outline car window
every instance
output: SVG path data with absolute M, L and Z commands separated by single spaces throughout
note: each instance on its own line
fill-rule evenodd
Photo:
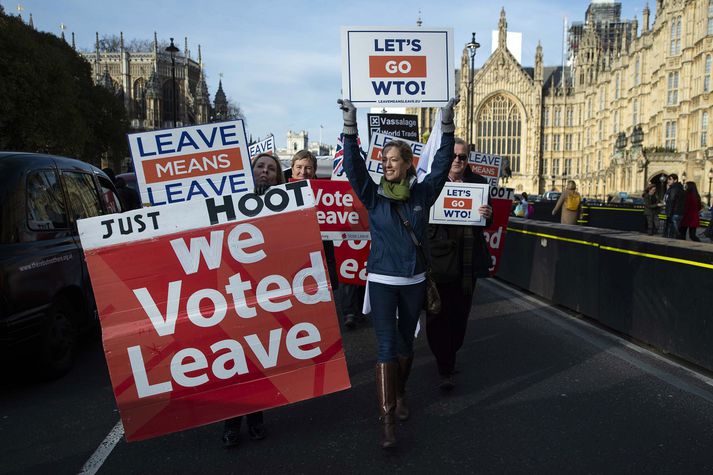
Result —
M 68 202 L 72 212 L 72 217 L 76 220 L 96 216 L 101 214 L 101 208 L 93 181 L 92 175 L 84 173 L 74 172 L 63 172 L 62 176 L 64 184 L 67 190 Z
M 102 199 L 104 203 L 108 213 L 118 213 L 122 211 L 121 204 L 119 198 L 115 193 L 108 183 L 108 181 L 102 177 L 99 177 L 99 180 L 101 188 L 101 193 Z
M 55 172 L 50 170 L 43 170 L 34 172 L 28 176 L 27 185 L 27 215 L 28 227 L 33 230 L 43 230 L 62 229 L 68 227 L 68 223 L 64 200 L 60 186 Z

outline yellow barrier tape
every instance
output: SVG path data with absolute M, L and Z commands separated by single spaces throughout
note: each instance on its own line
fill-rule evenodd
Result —
M 709 269 L 713 269 L 713 264 L 704 263 L 683 259 L 641 252 L 605 246 L 600 246 L 600 249 L 609 251 L 622 253 L 654 259 L 672 262 L 704 268 Z
M 522 230 L 508 227 L 507 230 L 518 233 L 530 235 L 552 239 L 586 245 L 597 247 L 600 244 L 579 240 L 553 235 Z
M 507 231 L 518 233 L 568 242 L 596 247 L 604 250 L 660 260 L 699 267 L 713 270 L 713 264 L 704 263 L 700 262 L 677 258 L 653 254 L 601 245 L 597 243 L 593 243 L 581 240 L 572 239 L 544 233 L 540 233 L 518 229 L 508 227 Z

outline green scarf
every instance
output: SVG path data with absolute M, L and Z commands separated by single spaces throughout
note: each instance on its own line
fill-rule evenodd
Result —
M 393 200 L 400 201 L 405 201 L 409 199 L 410 195 L 409 179 L 407 178 L 398 183 L 388 181 L 382 175 L 380 185 L 383 190 L 385 196 Z

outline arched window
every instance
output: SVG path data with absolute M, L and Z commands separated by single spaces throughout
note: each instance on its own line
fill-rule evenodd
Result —
M 523 121 L 520 111 L 515 103 L 504 95 L 496 95 L 487 102 L 480 110 L 476 122 L 477 137 L 476 142 L 478 151 L 489 154 L 497 155 L 509 158 L 511 171 L 516 173 L 521 171 L 521 160 Z
M 704 80 L 703 89 L 705 93 L 710 92 L 711 70 L 712 62 L 711 55 L 707 55 L 705 58 L 704 73 Z
M 708 5 L 708 11 L 707 30 L 707 35 L 713 35 L 713 0 L 709 0 Z

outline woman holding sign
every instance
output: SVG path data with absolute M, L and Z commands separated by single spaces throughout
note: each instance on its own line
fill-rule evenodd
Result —
M 261 153 L 254 158 L 251 162 L 256 194 L 262 195 L 271 187 L 285 182 L 280 163 L 278 159 L 270 153 Z M 225 448 L 238 446 L 240 429 L 242 424 L 242 415 L 225 421 L 222 439 Z M 263 411 L 259 411 L 246 415 L 249 439 L 253 440 L 260 440 L 266 437 L 266 432 L 263 423 Z
M 436 314 L 428 314 L 426 326 L 428 342 L 436 360 L 440 377 L 440 388 L 445 391 L 453 390 L 455 383 L 454 378 L 456 355 L 463 343 L 472 302 L 477 277 L 488 277 L 491 260 L 483 232 L 483 227 L 441 224 L 428 226 L 429 245 L 432 257 L 432 275 L 437 284 L 442 303 L 441 311 Z M 487 183 L 487 179 L 480 175 L 473 173 L 468 165 L 468 146 L 464 140 L 456 138 L 454 148 L 454 159 L 448 174 L 448 182 Z M 492 216 L 492 207 L 488 204 L 479 206 L 479 213 L 489 221 Z
M 443 188 L 453 156 L 454 136 L 454 107 L 458 100 L 452 98 L 442 110 L 442 140 L 433 162 L 430 173 L 421 183 L 417 182 L 411 148 L 405 143 L 397 140 L 388 143 L 382 150 L 382 163 L 384 174 L 379 185 L 373 181 L 360 155 L 357 137 L 356 109 L 349 100 L 338 100 L 344 119 L 344 167 L 351 186 L 368 211 L 371 240 L 371 250 L 367 263 L 367 291 L 378 347 L 376 371 L 378 401 L 383 428 L 382 448 L 390 448 L 396 446 L 395 419 L 406 420 L 410 414 L 405 399 L 405 387 L 413 359 L 413 344 L 415 329 L 424 300 L 426 285 L 426 264 L 418 257 L 419 252 L 411 237 L 412 232 L 419 242 L 423 241 L 431 207 Z

